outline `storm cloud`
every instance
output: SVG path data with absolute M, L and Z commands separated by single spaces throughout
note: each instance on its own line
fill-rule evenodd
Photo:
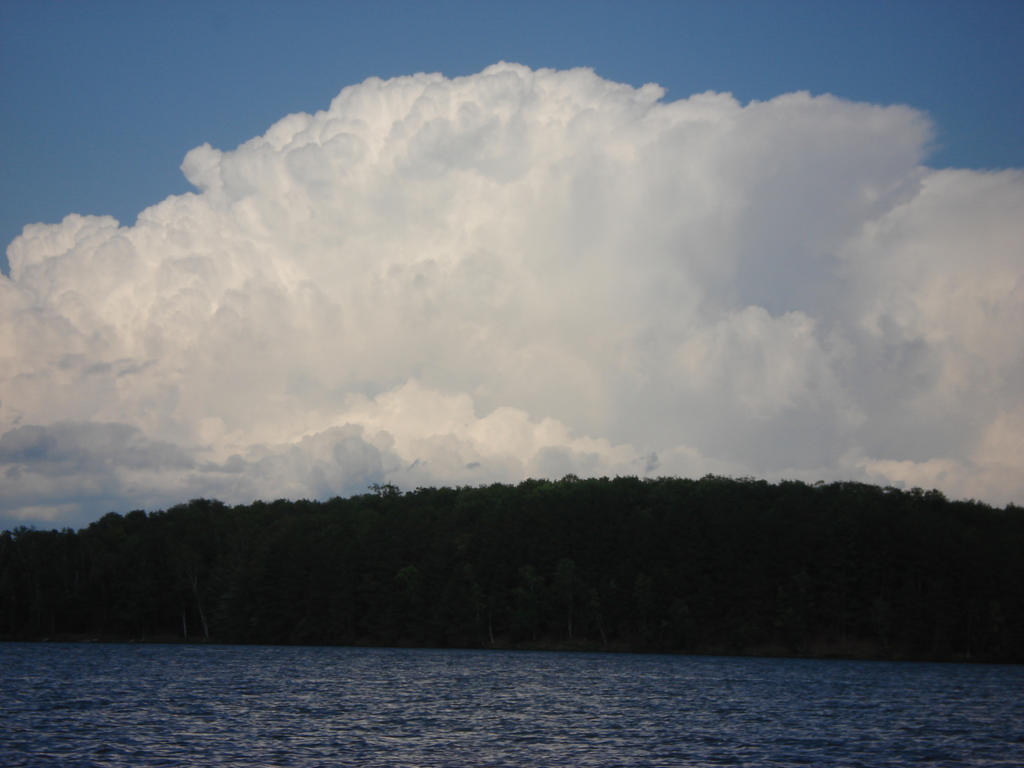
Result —
M 345 87 L 324 112 L 290 115 L 233 151 L 197 146 L 181 165 L 195 192 L 166 198 L 127 227 L 108 217 L 70 215 L 57 225 L 32 224 L 7 248 L 11 274 L 0 281 L 0 524 L 83 524 L 105 510 L 164 505 L 202 494 L 235 502 L 357 493 L 376 481 L 402 486 L 516 481 L 527 476 L 729 474 L 918 485 L 1000 504 L 1024 499 L 1024 173 L 927 168 L 932 129 L 926 115 L 905 106 L 880 106 L 797 92 L 743 105 L 727 94 L 707 93 L 669 102 L 656 84 L 637 88 L 604 80 L 589 70 L 551 71 L 501 63 L 464 79 L 424 74 Z

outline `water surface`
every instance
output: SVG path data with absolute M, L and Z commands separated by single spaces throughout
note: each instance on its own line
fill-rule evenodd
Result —
M 968 665 L 595 654 L 296 647 L 0 643 L 0 755 L 5 766 L 340 766 L 868 766 L 1024 766 L 1024 667 Z

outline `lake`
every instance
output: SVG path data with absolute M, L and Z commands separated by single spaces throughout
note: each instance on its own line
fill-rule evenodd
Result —
M 1008 666 L 569 653 L 194 645 L 0 643 L 0 761 L 5 766 L 623 766 L 1024 766 L 1024 667 Z

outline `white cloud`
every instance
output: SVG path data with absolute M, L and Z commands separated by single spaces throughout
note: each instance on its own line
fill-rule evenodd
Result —
M 34 454 L 0 453 L 0 519 L 85 521 L 103 505 L 122 510 L 208 494 L 228 501 L 360 492 L 372 481 L 413 485 L 517 480 L 528 475 L 715 472 L 936 485 L 952 496 L 969 495 L 1000 503 L 1024 498 L 1020 392 L 1024 392 L 1023 179 L 1021 172 L 932 171 L 920 165 L 932 131 L 920 112 L 797 93 L 743 106 L 728 95 L 707 93 L 668 103 L 653 84 L 639 89 L 602 80 L 587 69 L 558 72 L 500 64 L 467 78 L 420 75 L 347 87 L 323 113 L 291 115 L 233 151 L 194 148 L 181 166 L 197 193 L 169 197 L 124 228 L 108 217 L 69 216 L 58 225 L 31 225 L 7 248 L 12 276 L 0 279 L 0 446 L 14 446 L 31 434 L 54 437 Z M 75 451 L 55 454 L 73 436 Z

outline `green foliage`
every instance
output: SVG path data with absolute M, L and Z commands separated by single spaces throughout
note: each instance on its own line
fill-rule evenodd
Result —
M 321 502 L 281 500 L 235 507 L 200 498 L 161 512 L 110 513 L 81 531 L 0 531 L 0 638 L 182 639 L 261 643 L 388 644 L 421 646 L 598 648 L 703 653 L 747 653 L 1024 662 L 1024 509 L 948 500 L 937 492 L 895 490 L 854 483 L 814 484 L 706 477 L 701 480 L 567 477 L 557 482 L 538 480 L 473 488 L 420 488 L 405 494 L 393 485 L 375 486 L 365 495 Z

